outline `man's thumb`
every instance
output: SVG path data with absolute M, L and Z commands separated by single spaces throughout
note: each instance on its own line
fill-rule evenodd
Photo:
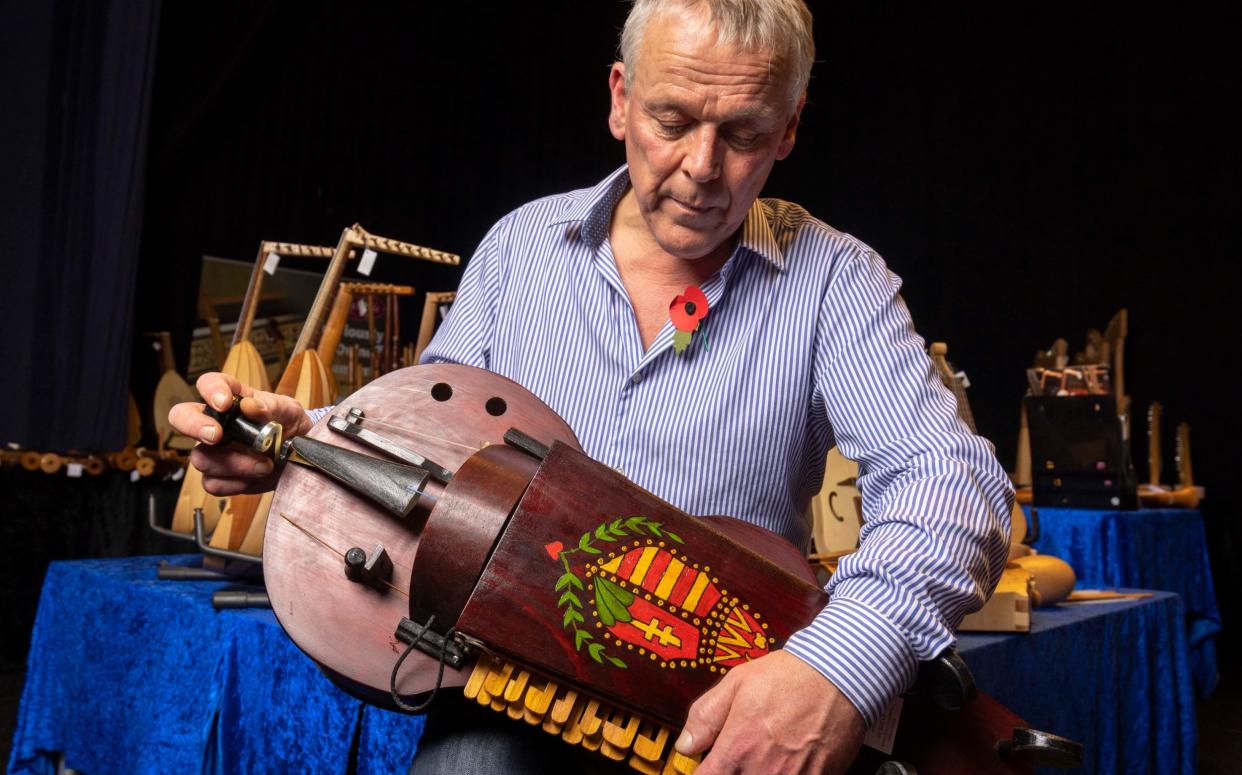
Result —
M 690 708 L 686 724 L 675 744 L 676 750 L 683 755 L 692 756 L 706 751 L 712 746 L 725 722 L 736 692 L 736 681 L 726 680 L 718 684 L 698 699 Z

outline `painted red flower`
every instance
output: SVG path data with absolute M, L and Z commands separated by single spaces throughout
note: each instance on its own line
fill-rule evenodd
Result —
M 676 296 L 670 305 L 670 318 L 677 331 L 692 332 L 696 330 L 699 324 L 708 314 L 708 302 L 704 293 L 696 286 L 688 286 L 683 294 Z
M 554 560 L 558 559 L 560 554 L 564 547 L 563 543 L 559 541 L 555 541 L 545 545 L 545 549 L 551 558 Z

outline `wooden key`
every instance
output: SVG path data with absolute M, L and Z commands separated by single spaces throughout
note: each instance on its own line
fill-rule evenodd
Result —
M 489 675 L 484 684 L 484 689 L 491 697 L 499 697 L 503 696 L 504 690 L 514 670 L 514 665 L 508 661 L 501 662 L 499 661 L 494 663 L 491 667 Z
M 489 672 L 486 662 L 488 660 L 481 659 L 476 663 L 470 676 L 464 688 L 464 694 L 467 699 L 476 699 L 480 691 Z
M 652 763 L 658 763 L 661 759 L 671 731 L 665 727 L 645 722 L 640 731 L 636 736 L 632 746 L 635 756 Z M 650 731 L 654 729 L 654 735 Z
M 628 751 L 634 743 L 640 722 L 639 717 L 616 710 L 604 724 L 603 729 L 603 738 L 613 746 Z
M 696 769 L 701 760 L 701 754 L 690 757 L 684 756 L 674 749 L 670 751 L 668 759 L 668 766 L 672 767 L 671 772 L 681 775 L 691 775 Z M 666 772 L 670 771 L 666 767 Z
M 587 703 L 584 698 L 578 697 L 563 726 L 561 736 L 564 741 L 571 745 L 579 745 L 585 740 L 580 722 L 584 710 Z
M 506 713 L 511 719 L 518 720 L 523 718 L 525 707 L 523 699 L 530 675 L 529 671 L 520 670 L 515 678 L 510 680 L 504 691 L 504 699 L 507 704 Z
M 651 762 L 643 759 L 637 756 L 631 756 L 628 762 L 630 768 L 639 772 L 645 775 L 662 775 L 662 762 Z
M 554 697 L 559 688 L 555 681 L 547 680 L 545 684 L 541 687 L 537 684 L 530 685 L 526 693 L 524 719 L 528 724 L 538 724 L 546 717 Z

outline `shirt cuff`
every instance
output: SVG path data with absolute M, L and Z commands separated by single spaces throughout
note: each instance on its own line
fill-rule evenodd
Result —
M 313 424 L 317 422 L 335 409 L 335 405 L 331 406 L 305 410 L 306 414 Z
M 893 698 L 905 691 L 913 682 L 917 674 L 917 661 L 903 634 L 885 618 L 864 604 L 848 598 L 834 597 L 810 625 L 794 634 L 784 646 L 785 650 L 804 660 L 831 681 L 860 712 L 868 728 L 872 726 Z

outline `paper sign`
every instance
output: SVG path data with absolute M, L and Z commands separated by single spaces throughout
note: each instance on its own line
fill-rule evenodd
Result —
M 138 482 L 141 477 L 141 473 L 136 469 L 131 471 L 129 477 L 131 482 Z
M 171 478 L 172 481 L 180 481 L 184 474 L 186 469 L 178 468 L 173 474 Z
M 80 478 L 83 473 L 83 465 L 76 463 L 68 463 L 66 470 L 67 476 L 73 478 Z
M 903 704 L 902 698 L 898 697 L 893 700 L 868 731 L 863 741 L 864 745 L 886 754 L 891 754 L 898 728 Z
M 280 256 L 274 252 L 269 252 L 264 262 L 263 269 L 268 275 L 274 275 L 280 262 Z
M 357 271 L 362 275 L 366 276 L 370 275 L 377 259 L 377 253 L 373 250 L 367 247 L 364 251 L 360 259 Z

